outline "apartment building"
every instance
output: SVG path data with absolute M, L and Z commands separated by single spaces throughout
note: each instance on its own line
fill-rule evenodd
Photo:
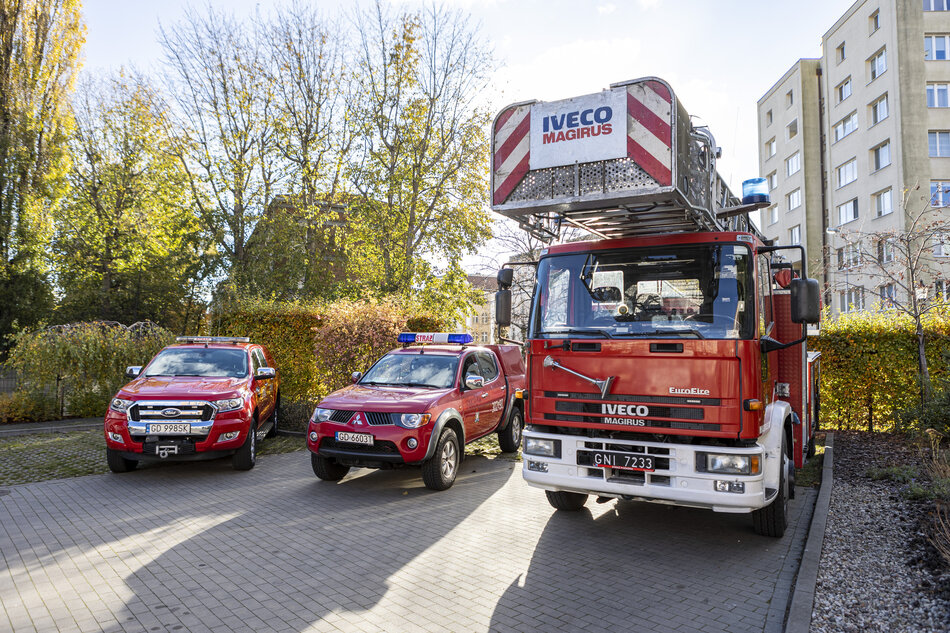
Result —
M 869 309 L 895 298 L 903 300 L 907 294 L 880 274 L 871 259 L 888 266 L 899 266 L 894 246 L 886 235 L 908 231 L 914 217 L 921 213 L 947 220 L 950 202 L 950 0 L 859 0 L 823 35 L 821 59 L 800 59 L 759 102 L 760 173 L 774 183 L 773 204 L 762 216 L 763 233 L 781 244 L 800 242 L 806 246 L 810 275 L 822 282 L 833 313 Z M 950 269 L 943 245 L 936 240 L 926 248 L 927 272 L 916 292 L 917 296 L 944 294 Z

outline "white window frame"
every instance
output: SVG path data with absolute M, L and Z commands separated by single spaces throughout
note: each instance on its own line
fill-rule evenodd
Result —
M 869 83 L 875 80 L 886 72 L 887 68 L 886 53 L 886 49 L 882 48 L 880 51 L 868 59 L 869 65 Z
M 892 214 L 893 210 L 892 188 L 888 188 L 872 195 L 872 201 L 875 211 L 876 217 L 881 217 Z
M 888 140 L 871 149 L 872 159 L 872 173 L 876 172 L 890 165 L 891 163 L 889 138 Z
M 935 233 L 933 237 L 933 253 L 934 257 L 950 257 L 950 245 L 946 242 L 950 242 L 950 238 L 945 237 L 942 233 Z
M 839 293 L 840 299 L 840 312 L 848 312 L 864 310 L 864 288 L 860 286 L 850 286 Z
M 793 90 L 789 90 L 786 94 L 786 108 L 788 108 L 794 105 L 794 92 Z
M 777 171 L 772 171 L 767 177 L 769 191 L 774 191 L 777 187 Z
M 802 199 L 801 192 L 801 188 L 797 188 L 786 195 L 787 210 L 791 211 L 800 207 Z
M 766 126 L 770 126 L 772 124 L 773 120 L 773 113 L 771 109 L 769 109 L 766 113 L 765 119 L 766 121 Z
M 837 270 L 847 270 L 861 265 L 862 261 L 860 243 L 848 243 L 837 250 Z
M 928 133 L 928 153 L 930 158 L 946 157 L 950 157 L 950 131 L 946 130 L 930 130 Z
M 837 211 L 838 225 L 840 226 L 858 219 L 859 213 L 858 199 L 854 198 L 844 203 L 837 205 Z
M 950 0 L 923 0 L 923 11 L 946 11 L 950 10 Z
M 924 37 L 924 57 L 925 61 L 947 61 L 950 57 L 950 35 L 946 34 L 926 34 Z
M 935 82 L 927 84 L 927 108 L 950 108 L 950 84 L 946 83 Z
M 789 245 L 801 245 L 801 224 L 793 226 L 789 230 Z
M 880 28 L 880 14 L 879 10 L 875 10 L 869 17 L 869 35 L 877 32 Z
M 793 175 L 801 170 L 801 157 L 800 152 L 797 151 L 785 160 L 786 174 L 786 178 Z
M 769 224 L 772 225 L 778 222 L 779 216 L 778 209 L 778 205 L 773 205 L 768 208 L 769 214 Z
M 854 111 L 837 122 L 833 127 L 834 133 L 834 142 L 838 142 L 858 129 L 857 111 Z
M 896 285 L 893 283 L 889 283 L 879 286 L 879 294 L 882 306 L 894 305 L 893 304 L 896 298 Z
M 889 239 L 883 239 L 878 242 L 878 259 L 879 263 L 884 264 L 893 262 L 895 259 L 895 247 L 893 241 Z
M 857 180 L 857 170 L 856 157 L 844 163 L 836 168 L 836 189 L 839 189 Z
M 835 50 L 836 52 L 836 62 L 839 64 L 846 59 L 846 51 L 845 42 L 843 42 L 837 46 Z
M 770 158 L 776 155 L 777 147 L 776 143 L 776 139 L 774 137 L 765 143 L 766 153 L 766 158 Z
M 870 114 L 871 126 L 878 124 L 888 117 L 889 113 L 887 93 L 886 93 L 870 104 Z
M 790 140 L 798 135 L 798 119 L 796 118 L 789 123 L 786 127 L 786 140 Z
M 845 80 L 838 84 L 835 89 L 835 94 L 837 99 L 837 103 L 840 103 L 852 95 L 852 79 L 849 75 Z
M 950 206 L 950 181 L 931 181 L 931 185 L 930 190 L 931 192 L 930 207 L 946 207 Z

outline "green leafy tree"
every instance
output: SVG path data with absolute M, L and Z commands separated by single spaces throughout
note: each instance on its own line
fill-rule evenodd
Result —
M 74 105 L 75 125 L 70 144 L 73 157 L 69 178 L 71 189 L 59 221 L 53 246 L 62 298 L 57 314 L 62 321 L 96 319 L 130 322 L 150 319 L 180 330 L 197 328 L 199 279 L 202 267 L 203 242 L 187 175 L 172 152 L 173 141 L 168 134 L 167 111 L 159 94 L 144 79 L 121 74 L 104 80 L 86 80 L 80 86 Z
M 67 154 L 65 145 L 70 126 L 68 98 L 76 77 L 85 29 L 81 19 L 79 0 L 0 0 L 0 306 L 0 351 L 6 348 L 5 336 L 13 331 L 15 325 L 28 326 L 48 316 L 53 300 L 44 257 L 52 230 L 51 215 L 64 191 Z

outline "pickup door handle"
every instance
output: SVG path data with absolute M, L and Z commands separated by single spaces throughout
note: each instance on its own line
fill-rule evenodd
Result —
M 484 398 L 488 397 L 488 393 L 483 393 L 482 395 L 481 393 L 481 398 Z

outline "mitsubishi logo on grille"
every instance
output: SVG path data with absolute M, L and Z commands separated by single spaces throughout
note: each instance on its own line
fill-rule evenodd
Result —
M 350 423 L 354 425 L 367 425 L 368 423 L 365 414 L 362 412 L 357 412 L 350 418 Z
M 160 411 L 161 415 L 168 418 L 172 418 L 177 417 L 181 415 L 181 411 L 176 408 L 167 408 Z

